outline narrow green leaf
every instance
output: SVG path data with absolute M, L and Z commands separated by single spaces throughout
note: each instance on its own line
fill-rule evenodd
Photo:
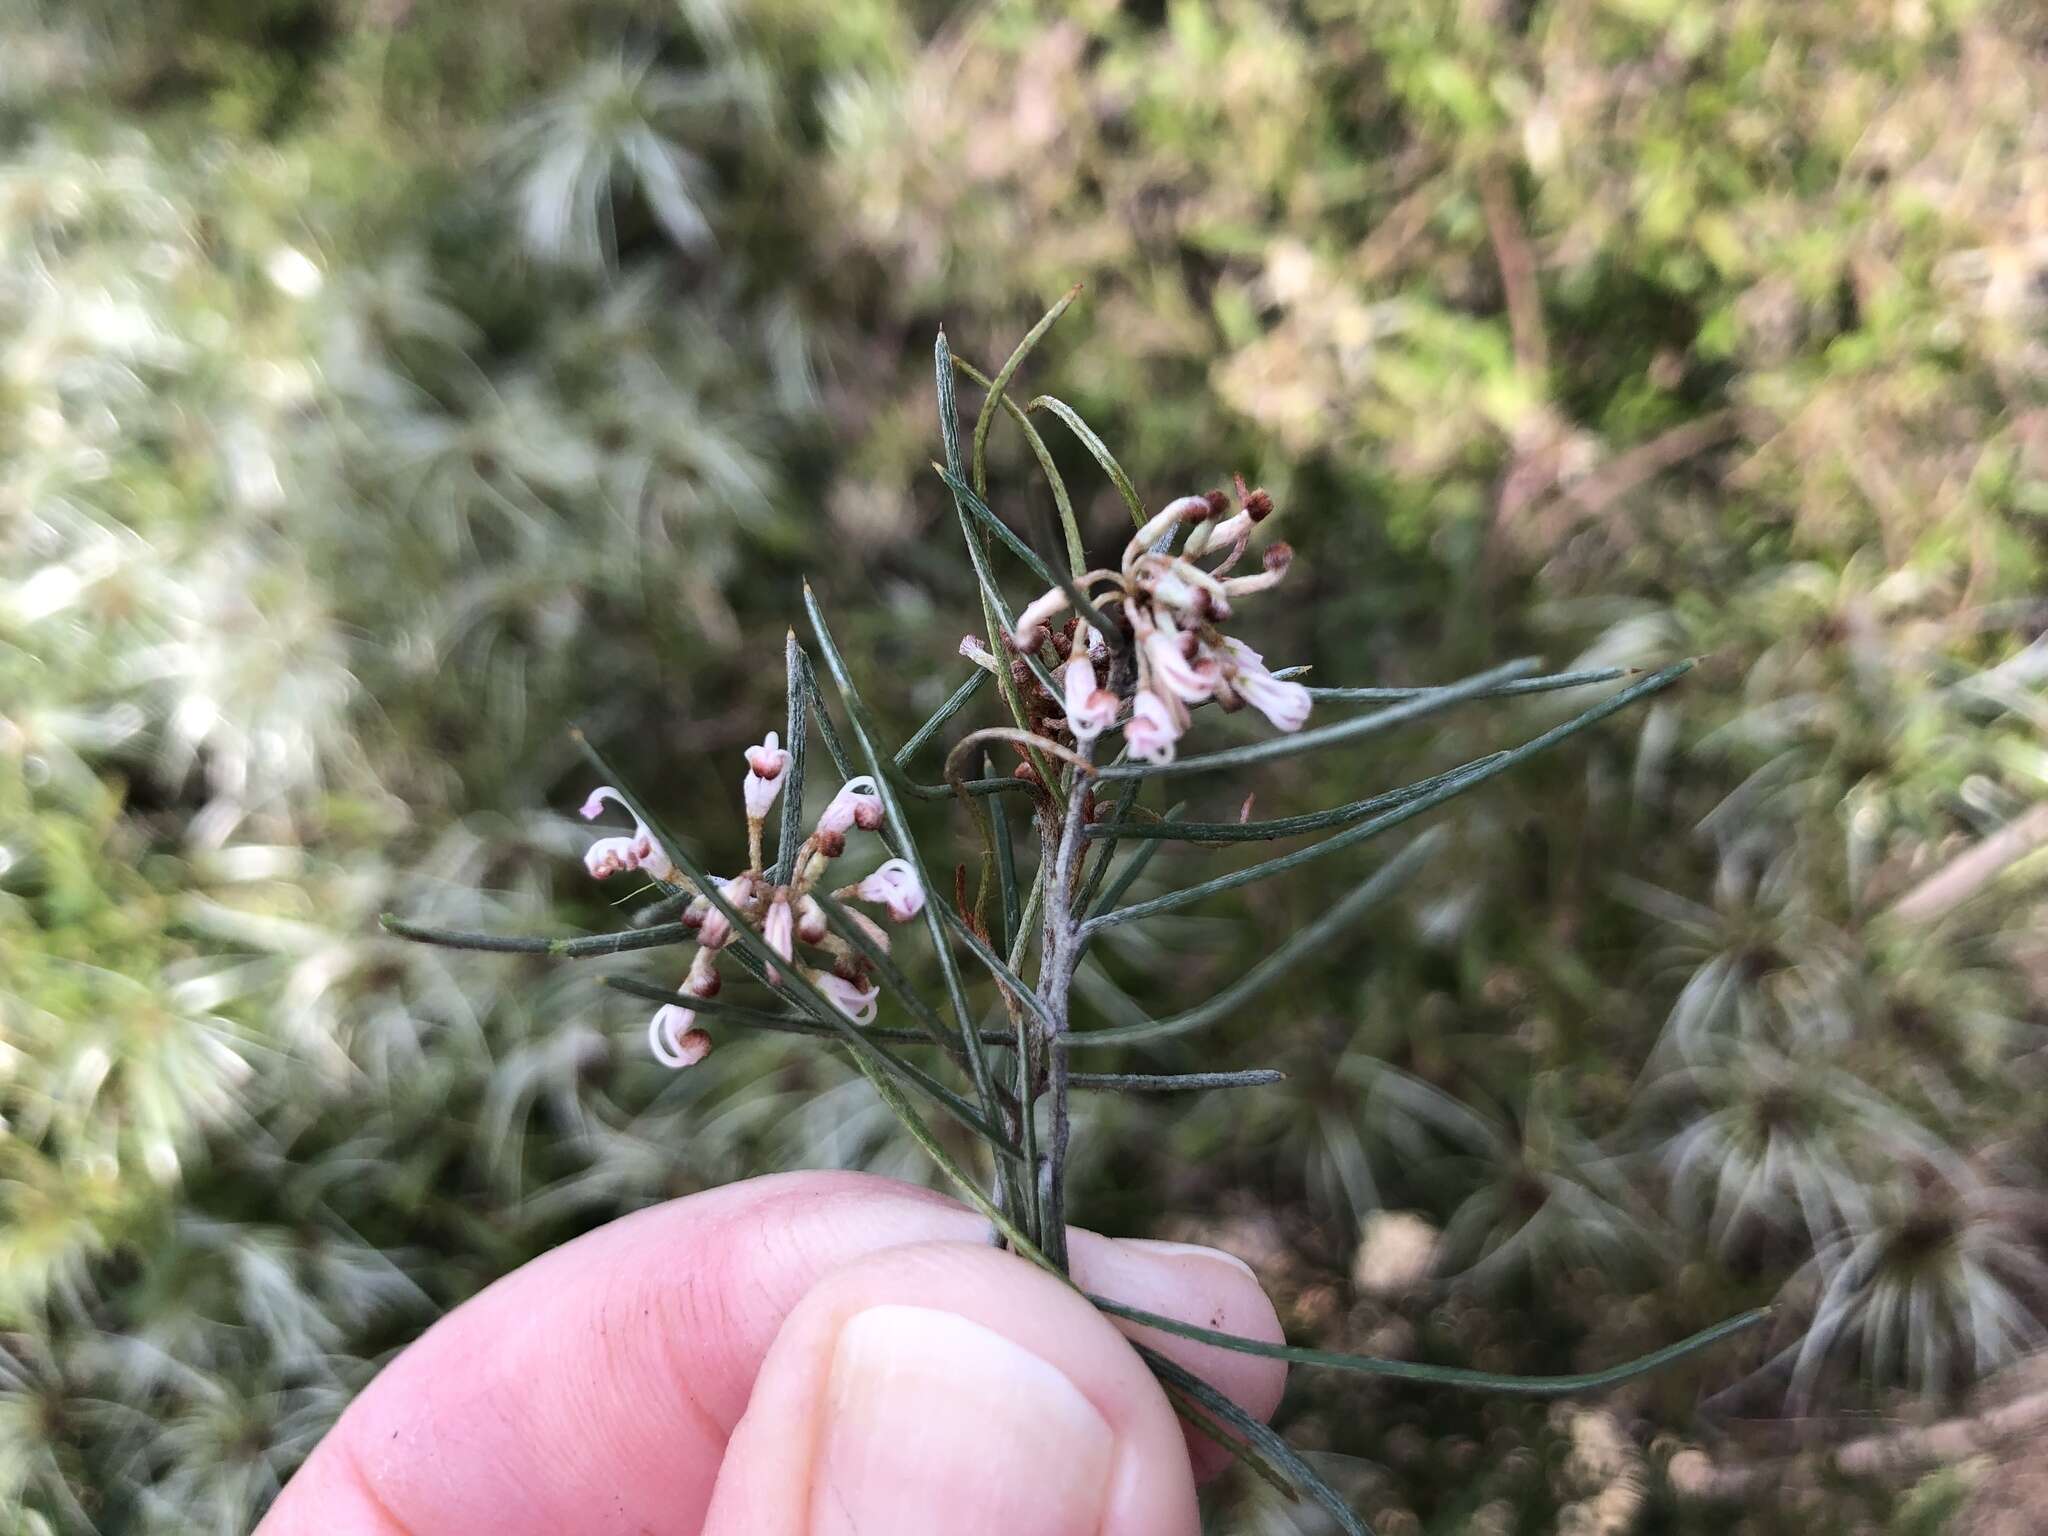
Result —
M 956 476 L 964 472 L 960 448 L 956 390 L 949 345 L 942 326 L 936 336 L 934 346 L 935 370 L 942 445 L 946 465 Z
M 1274 1474 L 1315 1502 L 1334 1518 L 1346 1536 L 1374 1536 L 1372 1531 L 1289 1443 L 1266 1424 L 1247 1413 L 1229 1397 L 1160 1352 L 1134 1340 L 1132 1345 L 1168 1390 L 1183 1393 L 1205 1412 L 1221 1422 L 1236 1438 L 1252 1447 L 1273 1469 Z M 1096 1301 L 1103 1311 L 1115 1312 L 1115 1306 Z
M 1417 799 L 1494 761 L 1503 754 L 1493 753 L 1400 788 L 1324 811 L 1258 821 L 1209 823 L 1168 822 L 1141 823 L 1121 829 L 1120 840 L 1180 841 L 1206 844 L 1276 840 L 1305 833 L 1353 825 L 1373 813 Z M 1099 834 L 1093 825 L 1087 831 L 1091 839 Z
M 1472 697 L 1506 697 L 1541 693 L 1591 685 L 1641 675 L 1641 668 L 1616 667 L 1548 675 L 1509 682 Z M 1314 699 L 1333 702 L 1392 702 L 1428 696 L 1446 685 L 1415 687 L 1311 687 L 1307 690 Z
M 1139 848 L 1127 861 L 1089 913 L 1087 922 L 1092 925 L 1095 919 L 1113 910 L 1142 875 L 1162 844 L 1154 840 Z M 1169 808 L 1161 819 L 1161 824 L 1172 825 L 1186 807 L 1183 802 Z M 1084 928 L 1084 940 L 1089 935 Z
M 1021 1256 L 1054 1273 L 1059 1273 L 1042 1251 L 1014 1221 L 959 1165 L 891 1080 L 858 1054 L 855 1059 L 883 1101 L 925 1152 L 956 1185 L 968 1203 L 974 1206 Z
M 787 741 L 783 744 L 790 755 L 783 792 L 776 861 L 770 876 L 774 885 L 788 885 L 794 877 L 794 860 L 804 837 L 802 826 L 808 727 L 803 658 L 793 629 L 786 634 Z
M 1000 519 L 974 491 L 943 468 L 934 465 L 960 504 L 977 520 L 993 531 L 1026 566 L 1036 581 L 1046 588 L 1058 587 L 1064 591 L 1073 610 L 1096 629 L 1111 649 L 1123 649 L 1124 637 L 1121 629 L 1112 624 L 1080 589 L 1072 576 L 1047 563 Z
M 899 767 L 903 766 L 930 741 L 932 737 L 960 712 L 992 675 L 977 666 L 971 674 L 910 737 L 894 754 L 893 761 Z
M 1617 1366 L 1594 1372 L 1551 1376 L 1519 1376 L 1269 1343 L 1208 1329 L 1092 1295 L 1088 1298 L 1105 1313 L 1171 1334 L 1234 1351 L 1294 1363 L 1459 1389 L 1528 1397 L 1556 1397 L 1603 1390 L 1667 1366 L 1759 1324 L 1771 1315 L 1771 1307 L 1756 1308 L 1714 1325 L 1673 1344 Z
M 871 728 L 865 705 L 829 629 L 816 595 L 806 582 L 802 594 L 823 659 L 844 704 L 855 740 L 870 767 L 885 814 L 884 839 L 895 853 L 909 863 L 926 897 L 923 916 L 966 1053 L 977 1096 L 991 1120 L 1000 1118 L 1001 1107 L 943 921 L 937 910 L 941 903 L 889 777 L 893 765 L 885 761 Z
M 1106 472 L 1133 517 L 1134 525 L 1142 527 L 1147 519 L 1143 504 L 1128 476 L 1103 441 L 1073 409 L 1051 395 L 1042 395 L 1029 402 L 1028 410 L 1045 409 L 1060 419 Z
M 1068 1049 L 1126 1044 L 1172 1037 L 1229 1017 L 1301 963 L 1320 954 L 1353 920 L 1399 891 L 1425 863 L 1441 841 L 1441 829 L 1431 829 L 1391 859 L 1310 924 L 1298 930 L 1230 985 L 1206 1002 L 1169 1018 L 1066 1034 L 1061 1043 Z
M 806 694 L 813 718 L 842 784 L 858 775 L 851 758 L 832 720 L 807 652 L 802 654 Z
M 1006 988 L 1013 993 L 1042 1022 L 1051 1028 L 1052 1018 L 1044 1003 L 1030 986 L 974 932 L 963 916 L 948 902 L 927 888 L 926 912 L 937 911 L 954 930 L 970 953 Z
M 1105 781 L 1135 777 L 1155 778 L 1235 768 L 1292 756 L 1377 733 L 1438 712 L 1460 702 L 1478 697 L 1501 681 L 1532 671 L 1539 663 L 1527 657 L 1367 715 L 1239 747 L 1183 758 L 1164 764 L 1138 762 L 1104 768 L 1098 776 Z
M 1689 659 L 1662 670 L 1613 695 L 1571 719 L 1513 749 L 1500 753 L 1436 789 L 1370 820 L 1311 845 L 1179 891 L 1089 918 L 1084 933 L 1143 918 L 1201 901 L 1210 895 L 1259 881 L 1365 841 L 1455 797 L 1609 717 L 1636 700 L 1671 685 L 1695 665 Z
M 383 914 L 379 921 L 384 930 L 399 938 L 440 947 L 499 953 L 532 953 L 574 958 L 602 956 L 689 943 L 695 936 L 695 930 L 678 922 L 617 933 L 581 936 L 531 937 L 444 930 L 404 920 L 392 914 Z
M 1245 1070 L 1172 1074 L 1114 1073 L 1070 1073 L 1068 1082 L 1075 1089 L 1155 1093 L 1203 1091 L 1221 1089 L 1270 1086 L 1286 1080 L 1287 1073 L 1274 1069 L 1249 1069 Z
M 918 1032 L 854 1025 L 848 1024 L 868 1043 L 872 1056 L 885 1070 L 922 1091 L 959 1124 L 988 1144 L 992 1150 L 1014 1161 L 1022 1160 L 1022 1152 L 1003 1130 L 990 1124 L 972 1104 L 926 1070 L 885 1048 L 890 1043 L 929 1046 L 930 1040 Z M 784 1015 L 701 999 L 627 977 L 607 977 L 605 983 L 617 990 L 652 1001 L 675 1004 L 747 1027 L 817 1038 L 834 1044 L 845 1044 L 845 1032 L 798 1015 Z M 757 967 L 748 967 L 762 980 Z
M 1068 557 L 1070 573 L 1077 578 L 1088 569 L 1084 545 L 1068 489 L 1047 446 L 1022 406 L 1006 394 L 1002 398 L 1002 406 L 1022 432 L 1048 482 L 1054 501 L 1056 517 Z M 954 358 L 954 367 L 987 389 L 994 381 L 964 360 Z
M 979 592 L 988 647 L 998 659 L 1005 654 L 1004 634 L 1014 628 L 1006 602 L 988 564 L 986 548 L 974 519 L 956 491 L 952 497 Z M 947 341 L 942 328 L 935 341 L 935 359 L 947 471 L 954 480 L 961 478 L 956 407 L 954 401 L 954 373 Z M 999 666 L 995 674 L 999 690 L 1018 730 L 1029 731 L 1028 714 L 1020 691 L 1008 668 Z M 1047 791 L 1058 801 L 1057 779 L 1036 748 L 1027 748 L 1027 755 Z M 887 770 L 876 768 L 878 777 Z
M 1142 789 L 1142 780 L 1131 780 L 1126 783 L 1108 817 L 1089 824 L 1083 830 L 1084 838 L 1101 842 L 1102 846 L 1087 874 L 1072 909 L 1085 916 L 1093 907 L 1114 854 L 1120 836 Z
M 1162 1380 L 1159 1384 L 1178 1415 L 1191 1427 L 1239 1461 L 1291 1504 L 1300 1502 L 1301 1492 L 1253 1446 L 1206 1412 L 1192 1396 Z
M 985 452 L 986 442 L 998 402 L 1007 398 L 1006 388 L 1030 353 L 1081 292 L 1082 285 L 1077 283 L 1054 304 L 1021 340 L 989 384 L 985 398 L 977 417 L 972 438 L 972 461 L 973 483 L 977 490 L 986 493 Z
M 998 949 L 1006 948 L 1018 931 L 1020 902 L 1011 830 L 1000 797 L 989 797 L 986 803 L 995 858 L 999 903 L 999 922 L 992 936 Z

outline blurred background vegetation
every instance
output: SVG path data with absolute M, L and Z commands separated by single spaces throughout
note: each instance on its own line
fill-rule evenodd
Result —
M 1092 1227 L 1224 1241 L 1258 1264 L 1298 1338 L 1506 1370 L 1605 1364 L 1759 1300 L 1780 1303 L 1763 1336 L 1593 1404 L 1556 1410 L 1301 1378 L 1282 1415 L 1385 1533 L 2037 1531 L 2048 1519 L 2022 1447 L 1961 1462 L 1899 1428 L 1990 1410 L 2026 1427 L 2048 1292 L 2042 1101 L 2048 817 L 2048 16 L 2028 0 L 994 0 L 962 9 L 916 0 L 0 0 L 0 1531 L 242 1531 L 387 1351 L 506 1268 L 621 1211 L 763 1170 L 832 1164 L 930 1176 L 849 1065 L 804 1043 L 728 1037 L 708 1066 L 671 1076 L 645 1057 L 640 1014 L 579 966 L 406 948 L 374 928 L 383 908 L 468 927 L 613 923 L 578 867 L 568 723 L 581 720 L 726 857 L 741 746 L 780 716 L 780 637 L 810 574 L 899 726 L 943 697 L 976 609 L 933 483 L 932 333 L 987 365 L 1069 284 L 1088 289 L 1030 367 L 1102 431 L 1151 502 L 1244 473 L 1275 491 L 1302 562 L 1247 636 L 1327 683 L 1435 682 L 1534 649 L 1561 663 L 1706 662 L 1658 704 L 1454 807 L 1452 848 L 1405 901 L 1247 1016 L 1148 1061 L 1288 1067 L 1287 1085 L 1215 1104 L 1094 1104 L 1081 1132 L 1078 1213 Z M 1367 859 L 1132 930 L 1082 979 L 1101 1019 L 1204 996 L 1325 905 Z M 1557 719 L 1568 695 L 1528 700 L 1257 782 L 1265 814 L 1373 793 Z M 1044 505 L 1029 455 L 998 427 L 993 484 L 1013 516 Z M 1310 1517 L 1233 1483 L 1218 1528 L 1309 1532 Z M 1060 450 L 1100 548 L 1128 524 L 1086 459 Z M 1187 850 L 1154 867 L 1176 879 L 1225 855 Z

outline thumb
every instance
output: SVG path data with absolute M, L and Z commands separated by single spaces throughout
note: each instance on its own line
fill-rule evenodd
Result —
M 885 1249 L 825 1276 L 791 1311 L 762 1362 L 746 1411 L 728 1444 L 705 1523 L 704 1536 L 842 1536 L 884 1531 L 903 1536 L 1180 1536 L 1199 1527 L 1188 1449 L 1168 1400 L 1122 1334 L 1075 1290 L 1013 1257 L 973 1243 L 941 1242 Z

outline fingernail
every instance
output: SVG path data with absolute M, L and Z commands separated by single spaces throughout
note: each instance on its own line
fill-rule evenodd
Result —
M 1109 1424 L 1065 1374 L 1021 1345 L 957 1314 L 914 1306 L 882 1305 L 857 1313 L 841 1329 L 830 1369 L 811 1498 L 812 1536 L 850 1536 L 887 1530 L 895 1536 L 986 1531 L 1012 1536 L 1095 1536 L 1103 1520 L 1116 1447 Z
M 1228 1252 L 1207 1246 L 1158 1239 L 1122 1238 L 1120 1242 L 1126 1247 L 1164 1255 L 1184 1256 L 1218 1263 L 1238 1273 L 1257 1280 L 1256 1274 L 1247 1262 Z

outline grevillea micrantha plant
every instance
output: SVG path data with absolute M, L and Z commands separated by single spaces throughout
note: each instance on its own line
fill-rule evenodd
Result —
M 1267 663 L 1238 630 L 1256 624 L 1256 597 L 1284 581 L 1293 556 L 1284 543 L 1252 547 L 1277 508 L 1259 489 L 1186 495 L 1149 511 L 1107 447 L 1069 406 L 1047 395 L 1020 406 L 1007 392 L 1018 365 L 1074 296 L 1067 295 L 990 378 L 936 344 L 944 462 L 935 467 L 951 494 L 979 593 L 983 631 L 960 646 L 973 671 L 906 742 L 888 746 L 810 588 L 802 595 L 811 642 L 787 638 L 787 719 L 743 755 L 748 867 L 723 878 L 707 870 L 590 742 L 581 743 L 602 780 L 580 809 L 587 820 L 622 812 L 633 828 L 599 837 L 585 857 L 594 878 L 635 873 L 657 898 L 622 932 L 547 939 L 443 932 L 387 917 L 391 931 L 432 944 L 577 956 L 688 948 L 681 980 L 608 976 L 609 984 L 658 1004 L 647 1029 L 653 1055 L 678 1071 L 702 1063 L 719 1028 L 783 1030 L 843 1046 L 906 1129 L 989 1222 L 992 1240 L 1064 1277 L 1070 1102 L 1077 1091 L 1253 1090 L 1279 1075 L 1263 1070 L 1172 1075 L 1077 1072 L 1076 1054 L 1184 1034 L 1230 1015 L 1406 881 L 1430 854 L 1432 835 L 1415 839 L 1217 996 L 1171 1017 L 1092 1028 L 1073 1008 L 1075 971 L 1097 936 L 1378 839 L 1679 679 L 1690 663 L 1639 676 L 1620 668 L 1544 675 L 1523 660 L 1436 688 L 1311 687 Z M 1324 810 L 1266 820 L 1188 823 L 1145 802 L 1169 778 L 1230 773 L 1358 740 L 1473 700 L 1620 684 L 1549 731 L 1420 781 Z M 1245 1340 L 1096 1299 L 1105 1313 L 1207 1342 L 1305 1364 L 1527 1396 L 1591 1391 L 1696 1351 L 1762 1317 L 1749 1312 L 1639 1360 L 1583 1377 L 1508 1377 Z M 1139 1346 L 1180 1411 L 1271 1480 L 1316 1500 L 1350 1533 L 1366 1527 L 1285 1441 L 1181 1366 Z M 989 508 L 984 451 L 999 411 L 1015 423 L 1050 482 L 1061 554 L 1049 560 Z M 1134 529 L 1114 566 L 1090 567 L 1066 487 L 1037 427 L 1054 419 L 1078 437 L 1130 508 Z M 978 897 L 935 887 L 930 871 L 954 864 L 925 854 L 902 810 L 912 800 L 954 800 L 974 826 L 985 868 Z M 1212 846 L 1286 840 L 1297 847 L 1145 900 L 1125 899 L 1148 858 L 1166 841 Z M 936 782 L 922 782 L 911 766 L 993 681 L 1005 718 L 955 739 Z M 1254 743 L 1202 751 L 1203 715 L 1251 708 L 1272 728 Z M 897 963 L 891 928 L 920 923 L 940 985 L 929 997 Z M 986 1150 L 978 1169 L 934 1135 L 928 1114 L 951 1118 Z M 982 386 L 983 402 L 964 453 L 954 404 L 958 376 Z M 820 746 L 836 789 L 807 831 L 803 814 Z M 1018 854 L 1001 802 L 1028 804 L 1037 856 Z M 1012 561 L 1043 594 L 1013 611 L 1001 571 Z M 884 854 L 867 875 L 846 879 L 840 860 Z M 1017 754 L 1011 773 L 984 767 L 998 745 Z M 1314 711 L 1377 706 L 1309 727 Z M 766 855 L 767 824 L 779 808 L 774 859 Z

